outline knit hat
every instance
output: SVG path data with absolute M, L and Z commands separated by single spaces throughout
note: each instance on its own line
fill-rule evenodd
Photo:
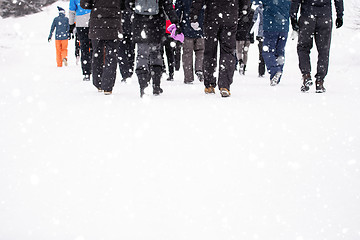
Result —
M 59 13 L 65 13 L 65 10 L 62 8 L 58 6 L 57 6 Z

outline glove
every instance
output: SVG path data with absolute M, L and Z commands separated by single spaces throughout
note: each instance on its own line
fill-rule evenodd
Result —
M 73 34 L 75 26 L 75 24 L 70 24 L 69 27 L 69 31 L 72 35 Z
M 299 31 L 299 26 L 298 22 L 296 18 L 292 17 L 291 20 L 292 29 L 297 32 Z
M 192 22 L 191 25 L 192 28 L 197 31 L 202 29 L 199 27 L 199 23 L 197 22 Z
M 291 39 L 294 40 L 297 38 L 298 38 L 299 33 L 298 32 L 298 31 L 293 30 L 291 35 Z
M 51 41 L 51 37 L 49 37 L 48 40 L 49 43 Z
M 343 19 L 340 17 L 339 16 L 336 20 L 336 28 L 340 28 L 343 24 Z

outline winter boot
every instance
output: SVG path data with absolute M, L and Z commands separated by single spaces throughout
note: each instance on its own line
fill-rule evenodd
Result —
M 170 73 L 168 79 L 167 77 L 167 81 L 174 81 L 174 73 Z
M 104 95 L 111 95 L 112 93 L 112 91 L 104 91 Z
M 83 81 L 90 81 L 90 75 L 86 74 L 87 75 L 84 75 Z
M 210 86 L 209 87 L 205 87 L 205 90 L 204 90 L 206 94 L 215 94 L 215 90 L 214 87 Z
M 159 94 L 163 93 L 163 89 L 160 88 L 160 86 L 157 86 L 153 85 L 153 94 L 156 96 L 161 95 Z
M 199 81 L 202 82 L 204 81 L 204 76 L 202 71 L 196 71 L 196 73 L 194 74 L 196 74 Z
M 313 85 L 312 78 L 311 80 L 311 76 L 308 72 L 307 74 L 303 74 L 302 78 L 303 82 L 303 86 L 302 84 L 301 89 L 302 92 L 306 92 L 309 91 L 311 85 Z
M 245 75 L 246 67 L 245 63 L 243 66 L 242 73 L 244 75 Z
M 230 95 L 231 95 L 229 90 L 226 88 L 220 88 L 220 93 L 222 97 L 230 97 Z
M 326 90 L 323 85 L 324 81 L 325 80 L 320 79 L 316 79 L 316 93 L 322 93 L 326 92 Z
M 68 66 L 68 63 L 66 58 L 63 58 L 63 64 L 66 66 Z
M 278 84 L 281 76 L 282 74 L 282 72 L 277 72 L 270 81 L 270 86 L 274 86 Z

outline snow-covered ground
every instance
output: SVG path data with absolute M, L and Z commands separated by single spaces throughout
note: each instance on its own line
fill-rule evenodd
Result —
M 203 84 L 197 82 L 191 86 L 183 84 L 183 71 L 177 72 L 175 82 L 162 82 L 164 94 L 157 97 L 150 95 L 143 99 L 139 98 L 139 87 L 135 76 L 126 84 L 120 83 L 120 73 L 111 97 L 97 92 L 90 82 L 83 82 L 80 67 L 75 65 L 74 42 L 69 42 L 69 67 L 56 68 L 54 42 L 48 43 L 47 38 L 52 20 L 57 14 L 56 4 L 68 9 L 68 3 L 61 1 L 37 14 L 21 18 L 0 19 L 0 240 L 18 240 L 22 239 L 41 240 L 179 240 L 218 239 L 275 240 L 352 240 L 360 239 L 360 84 L 359 78 L 360 64 L 359 52 L 360 32 L 344 27 L 333 31 L 330 68 L 325 84 L 326 94 L 316 94 L 313 87 L 308 94 L 300 93 L 300 73 L 297 66 L 296 42 L 288 40 L 285 72 L 280 86 L 270 87 L 268 78 L 257 78 L 257 45 L 251 45 L 247 76 L 235 75 L 231 98 L 223 99 L 219 94 L 208 96 L 203 93 Z M 314 48 L 313 62 L 315 67 L 316 52 Z

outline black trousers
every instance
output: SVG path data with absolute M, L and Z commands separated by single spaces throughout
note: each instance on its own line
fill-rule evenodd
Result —
M 132 40 L 132 36 L 130 35 L 128 36 L 124 36 L 124 38 L 119 42 L 118 57 L 118 61 L 120 72 L 122 76 L 122 78 L 130 78 L 132 75 L 134 70 L 135 52 L 135 44 Z
M 261 37 L 257 37 L 258 42 L 259 56 L 259 61 L 258 70 L 259 76 L 263 76 L 265 73 L 265 63 L 264 59 L 262 55 L 263 47 L 263 38 Z
M 93 58 L 92 66 L 93 78 L 93 82 L 94 86 L 105 91 L 112 91 L 115 83 L 116 78 L 117 60 L 117 51 L 119 43 L 119 40 L 92 40 L 93 50 Z
M 166 34 L 164 43 L 163 44 L 165 48 L 165 51 L 167 59 L 169 75 L 174 75 L 175 67 L 175 49 L 176 45 L 175 40 L 171 38 L 169 34 Z
M 318 55 L 316 79 L 324 80 L 325 76 L 327 75 L 329 62 L 329 56 L 331 40 L 332 25 L 332 21 L 331 17 L 307 17 L 301 16 L 299 19 L 299 25 L 300 29 L 298 42 L 297 49 L 299 60 L 299 67 L 303 75 L 304 74 L 311 74 L 311 68 L 310 53 L 313 46 L 313 39 L 315 40 L 316 48 L 317 46 Z
M 207 87 L 211 86 L 216 87 L 216 78 L 214 74 L 217 67 L 217 54 L 218 42 L 220 45 L 220 56 L 219 65 L 218 88 L 226 88 L 230 90 L 230 86 L 233 81 L 233 77 L 235 69 L 236 57 L 235 58 L 236 44 L 236 37 L 237 25 L 234 23 L 217 23 L 212 22 L 205 24 L 204 28 L 205 38 L 205 46 L 203 67 L 204 69 L 204 85 Z
M 91 66 L 92 48 L 91 41 L 88 36 L 89 30 L 89 28 L 87 27 L 76 27 L 76 29 L 80 43 L 81 55 L 81 63 L 83 75 L 90 75 L 91 73 Z
M 146 88 L 152 78 L 153 86 L 160 86 L 162 72 L 163 62 L 161 50 L 163 47 L 160 42 L 159 44 L 153 43 L 138 43 L 137 46 L 136 72 L 139 82 L 140 88 Z

